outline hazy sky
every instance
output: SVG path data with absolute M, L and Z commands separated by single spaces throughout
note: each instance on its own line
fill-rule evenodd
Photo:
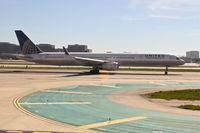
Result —
M 64 45 L 79 43 L 77 44 L 87 44 L 95 52 L 104 52 L 108 51 L 117 52 L 121 52 L 128 51 L 134 53 L 171 53 L 179 55 L 184 55 L 186 50 L 200 50 L 200 0 L 0 0 L 0 41 L 5 41 L 19 44 L 18 43 L 14 33 L 14 29 L 21 29 L 36 43 L 50 43 L 56 45 L 56 47 L 61 47 Z

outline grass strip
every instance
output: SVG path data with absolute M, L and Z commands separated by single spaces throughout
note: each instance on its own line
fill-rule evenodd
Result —
M 161 91 L 153 93 L 146 95 L 150 98 L 163 99 L 169 100 L 173 99 L 182 100 L 200 100 L 200 89 L 190 89 L 188 90 L 183 90 L 167 91 Z
M 165 68 L 155 68 L 157 67 L 153 68 L 147 68 L 149 67 L 143 68 L 138 68 L 140 67 L 136 68 L 119 68 L 119 70 L 123 70 L 134 71 L 160 71 L 164 72 L 165 70 Z M 196 68 L 198 69 L 193 69 L 187 68 L 183 69 L 185 68 L 172 68 L 174 67 L 171 68 L 167 71 L 172 72 L 200 72 L 200 69 Z
M 179 108 L 193 110 L 200 110 L 200 106 L 198 105 L 182 105 L 180 106 L 179 107 Z
M 74 66 L 76 67 L 70 66 L 51 66 L 45 65 L 47 66 L 43 65 L 0 65 L 0 69 L 54 69 L 63 70 L 67 69 L 72 70 L 90 70 L 91 68 L 92 67 L 84 66 Z

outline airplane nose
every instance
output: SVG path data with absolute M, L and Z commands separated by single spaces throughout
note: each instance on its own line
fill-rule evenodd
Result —
M 185 62 L 182 58 L 180 61 L 181 64 L 179 65 L 184 65 L 185 63 Z

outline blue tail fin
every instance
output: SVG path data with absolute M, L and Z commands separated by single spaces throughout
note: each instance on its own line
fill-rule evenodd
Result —
M 20 45 L 20 49 L 21 47 L 22 54 L 33 54 L 40 53 L 43 51 L 33 43 L 23 32 L 24 31 L 18 30 L 15 31 L 15 32 Z

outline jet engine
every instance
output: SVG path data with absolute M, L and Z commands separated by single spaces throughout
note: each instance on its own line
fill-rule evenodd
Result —
M 119 62 L 107 62 L 103 64 L 102 63 L 101 69 L 105 70 L 109 70 L 110 71 L 115 70 L 119 68 L 118 63 Z

